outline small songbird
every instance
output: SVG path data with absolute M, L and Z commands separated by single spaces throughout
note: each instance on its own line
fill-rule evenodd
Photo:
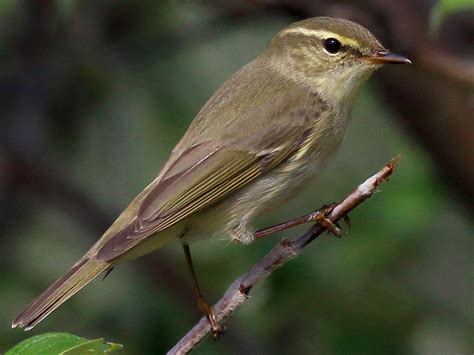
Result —
M 254 240 L 253 219 L 264 211 L 289 199 L 319 175 L 334 156 L 343 139 L 354 98 L 359 88 L 374 70 L 387 63 L 401 64 L 410 62 L 406 57 L 388 52 L 366 28 L 347 20 L 325 17 L 316 17 L 292 24 L 275 35 L 261 54 L 230 77 L 211 97 L 197 115 L 158 175 L 130 204 L 83 257 L 18 315 L 11 326 L 31 329 L 98 275 L 124 261 L 133 259 L 156 250 L 177 239 L 182 243 L 194 277 L 188 243 L 199 238 L 228 234 L 232 240 L 248 244 Z M 213 328 L 217 327 L 210 307 L 200 301 L 201 309 L 207 314 Z

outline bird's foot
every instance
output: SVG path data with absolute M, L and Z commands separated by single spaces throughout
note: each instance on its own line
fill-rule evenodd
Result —
M 201 312 L 206 316 L 209 322 L 211 327 L 212 337 L 214 340 L 218 340 L 220 335 L 221 334 L 225 333 L 225 326 L 219 324 L 216 314 L 212 306 L 211 306 L 206 302 L 204 298 L 200 297 L 198 300 L 198 307 Z
M 321 209 L 315 212 L 311 218 L 311 220 L 317 222 L 329 232 L 338 238 L 342 237 L 342 233 L 340 225 L 336 222 L 333 222 L 327 217 L 337 205 L 337 202 L 329 205 L 325 206 Z M 350 221 L 349 216 L 345 215 L 343 219 L 348 226 L 348 233 L 350 229 Z

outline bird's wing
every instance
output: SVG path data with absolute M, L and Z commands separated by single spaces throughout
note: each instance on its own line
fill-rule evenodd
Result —
M 266 138 L 254 137 L 259 142 L 259 149 L 254 151 L 246 151 L 241 144 L 228 145 L 216 140 L 205 141 L 194 145 L 181 153 L 168 168 L 156 185 L 152 187 L 142 199 L 130 223 L 109 238 L 98 251 L 97 258 L 104 261 L 109 261 L 120 256 L 148 237 L 173 225 L 188 216 L 213 204 L 252 181 L 260 175 L 274 167 L 291 155 L 304 141 L 308 133 L 305 127 L 292 125 L 287 128 L 283 126 L 272 132 L 265 134 Z

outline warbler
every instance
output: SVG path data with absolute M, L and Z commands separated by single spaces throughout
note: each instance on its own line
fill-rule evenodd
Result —
M 83 257 L 38 297 L 14 320 L 12 327 L 32 328 L 97 276 L 124 261 L 133 259 L 156 250 L 173 241 L 180 240 L 183 245 L 193 272 L 188 243 L 195 239 L 226 234 L 233 240 L 246 244 L 254 240 L 253 220 L 264 211 L 289 199 L 304 187 L 315 180 L 335 155 L 343 139 L 356 93 L 372 72 L 384 64 L 411 63 L 406 57 L 389 52 L 366 28 L 347 20 L 325 17 L 315 17 L 292 24 L 276 34 L 258 57 L 232 75 L 211 97 L 193 120 L 185 134 L 172 151 L 168 160 L 157 177 L 137 196 Z M 212 309 L 201 301 L 201 308 L 213 323 Z

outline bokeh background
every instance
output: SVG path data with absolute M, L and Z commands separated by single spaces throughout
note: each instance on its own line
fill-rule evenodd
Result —
M 30 335 L 51 331 L 66 331 L 90 338 L 102 337 L 123 344 L 125 354 L 154 354 L 166 352 L 199 318 L 191 281 L 178 243 L 115 270 L 105 281 L 95 281 L 29 333 L 10 329 L 10 322 L 21 309 L 69 267 L 87 250 L 132 198 L 151 181 L 198 110 L 228 76 L 257 55 L 274 33 L 295 20 L 318 15 L 345 17 L 366 25 L 388 48 L 412 58 L 412 66 L 387 67 L 374 74 L 359 96 L 347 137 L 336 161 L 308 192 L 256 223 L 261 227 L 306 213 L 324 204 L 339 200 L 396 154 L 403 156 L 399 169 L 378 194 L 351 214 L 351 234 L 341 240 L 325 235 L 310 246 L 301 257 L 284 266 L 251 292 L 251 300 L 228 321 L 228 331 L 217 343 L 207 338 L 194 353 L 198 354 L 473 354 L 473 314 L 474 68 L 474 13 L 469 1 L 343 1 L 309 0 L 156 1 L 2 0 L 0 6 L 0 352 Z M 215 302 L 234 279 L 247 270 L 282 238 L 300 235 L 307 226 L 244 247 L 222 239 L 195 244 L 193 250 L 197 271 L 207 298 Z

